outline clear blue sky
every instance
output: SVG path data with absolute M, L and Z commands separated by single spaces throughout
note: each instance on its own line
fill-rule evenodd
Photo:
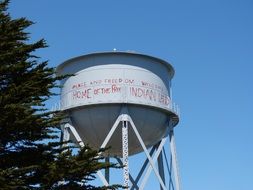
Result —
M 134 0 L 121 1 L 117 0 L 77 0 L 73 1 L 31 0 L 22 1 L 18 0 L 11 0 L 10 11 L 13 17 L 26 17 L 37 23 L 28 29 L 34 41 L 44 37 L 50 47 L 37 53 L 44 60 L 48 59 L 51 66 L 56 66 L 65 60 L 75 56 L 98 51 L 109 51 L 115 48 L 120 51 L 131 50 L 159 57 L 168 61 L 175 67 L 176 74 L 173 80 L 174 90 L 174 99 L 181 107 L 181 120 L 175 132 L 183 189 L 188 190 L 253 190 L 253 64 L 253 0 L 198 0 L 168 1 Z

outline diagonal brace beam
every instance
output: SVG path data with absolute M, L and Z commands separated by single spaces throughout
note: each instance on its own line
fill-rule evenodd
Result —
M 164 146 L 167 139 L 168 138 L 163 138 L 159 145 L 152 161 L 153 161 L 154 165 L 156 163 L 159 156 L 162 150 L 162 149 Z M 147 182 L 149 176 L 150 176 L 152 169 L 152 165 L 150 164 L 147 170 L 140 186 L 140 190 L 144 189 L 145 186 Z M 165 188 L 163 187 L 162 187 L 163 189 Z M 159 176 L 160 178 L 160 173 Z M 164 185 L 165 187 L 165 184 Z
M 134 123 L 131 118 L 132 117 L 128 117 L 128 119 L 135 133 L 135 134 L 137 137 L 146 155 L 154 171 L 154 172 L 158 179 L 160 184 L 164 190 L 168 190 L 167 189 L 159 174 L 159 172 L 158 172 L 152 159 L 149 154 L 144 142 L 143 141 Z

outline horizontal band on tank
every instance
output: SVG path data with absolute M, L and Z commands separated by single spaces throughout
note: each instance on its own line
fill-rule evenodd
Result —
M 95 106 L 111 106 L 109 105 L 121 107 L 126 106 L 130 106 L 131 108 L 131 105 L 136 106 L 140 106 L 144 108 L 146 108 L 145 107 L 154 109 L 160 112 L 162 112 L 167 113 L 165 114 L 169 116 L 167 117 L 171 117 L 173 118 L 175 122 L 174 123 L 175 127 L 178 124 L 179 120 L 179 116 L 180 114 L 178 109 L 173 107 L 173 106 L 169 109 L 163 109 L 163 108 L 151 105 L 143 104 L 139 103 L 139 104 L 129 102 L 125 103 L 119 102 L 113 102 L 101 103 L 101 102 L 98 104 L 94 103 L 83 105 L 77 105 L 74 107 L 66 107 L 63 109 L 59 107 L 59 110 L 68 113 L 66 112 L 71 112 L 71 110 L 78 109 L 83 109 Z

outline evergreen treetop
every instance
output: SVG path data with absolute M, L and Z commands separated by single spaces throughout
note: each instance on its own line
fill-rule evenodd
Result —
M 45 103 L 53 94 L 52 89 L 57 87 L 57 81 L 63 77 L 56 77 L 54 68 L 50 68 L 47 61 L 39 62 L 40 58 L 34 54 L 36 50 L 47 47 L 45 40 L 43 39 L 33 43 L 30 42 L 29 33 L 26 32 L 27 28 L 34 23 L 24 18 L 12 19 L 7 10 L 9 0 L 0 1 L 0 115 L 0 185 L 0 189 L 53 189 L 115 189 L 119 186 L 103 187 L 96 187 L 89 185 L 89 181 L 95 179 L 94 175 L 98 170 L 111 167 L 115 167 L 115 165 L 101 162 L 102 157 L 99 156 L 101 151 L 92 150 L 87 146 L 80 150 L 77 155 L 73 155 L 71 148 L 62 148 L 61 143 L 53 141 L 58 139 L 57 131 L 59 132 L 58 127 L 62 118 L 59 114 L 52 115 L 45 107 Z

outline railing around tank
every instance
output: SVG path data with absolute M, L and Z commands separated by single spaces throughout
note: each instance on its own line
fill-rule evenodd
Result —
M 180 117 L 180 110 L 179 105 L 174 102 L 171 102 L 169 105 L 169 109 L 176 114 L 177 114 L 178 117 Z
M 60 111 L 61 109 L 61 101 L 58 101 L 56 102 L 52 105 L 50 110 L 51 112 Z

